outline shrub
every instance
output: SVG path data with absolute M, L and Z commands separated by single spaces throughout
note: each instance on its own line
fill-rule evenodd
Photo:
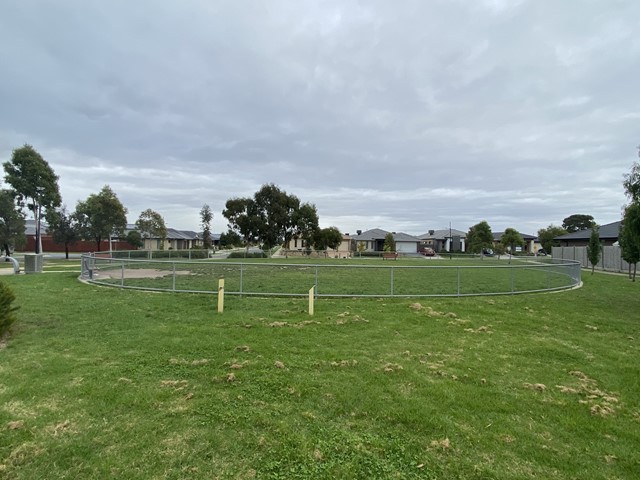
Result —
M 229 254 L 227 258 L 264 258 L 267 256 L 262 252 L 248 252 L 250 253 L 236 251 Z
M 16 319 L 15 312 L 19 307 L 12 307 L 12 302 L 15 300 L 15 296 L 12 290 L 1 282 L 0 283 L 0 337 L 2 337 L 9 329 Z

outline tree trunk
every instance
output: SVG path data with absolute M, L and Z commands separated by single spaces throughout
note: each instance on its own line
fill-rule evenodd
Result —
M 69 260 L 69 244 L 67 241 L 65 244 L 65 250 L 66 260 Z
M 101 247 L 101 237 L 97 236 L 99 237 L 95 237 L 96 243 L 96 252 L 99 252 Z
M 636 276 L 637 264 L 638 263 L 634 264 L 633 275 L 632 281 L 635 282 Z
M 595 264 L 592 263 L 592 270 L 591 274 L 593 275 L 595 270 Z

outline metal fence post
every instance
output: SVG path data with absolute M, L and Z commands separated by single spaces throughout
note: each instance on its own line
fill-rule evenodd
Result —
M 244 293 L 243 292 L 243 281 L 244 265 L 242 262 L 240 265 L 240 294 Z
M 457 271 L 457 294 L 459 297 L 460 293 L 460 283 L 461 285 L 460 276 L 460 266 L 458 266 L 456 267 Z
M 124 274 L 125 266 L 124 262 L 122 262 L 121 267 L 121 286 L 124 286 Z
M 316 265 L 315 268 L 315 296 L 317 297 L 319 291 L 318 276 L 318 265 Z
M 176 268 L 175 263 L 173 263 L 172 282 L 172 290 L 175 291 L 176 289 Z
M 394 294 L 394 267 L 390 267 L 390 293 L 392 297 Z

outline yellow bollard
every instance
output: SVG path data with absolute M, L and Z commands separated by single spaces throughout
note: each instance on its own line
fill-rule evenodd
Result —
M 314 292 L 315 286 L 313 286 L 309 291 L 309 315 L 314 315 Z
M 224 305 L 224 278 L 220 278 L 222 279 L 219 279 L 218 292 L 218 305 L 217 309 L 218 313 L 223 313 Z

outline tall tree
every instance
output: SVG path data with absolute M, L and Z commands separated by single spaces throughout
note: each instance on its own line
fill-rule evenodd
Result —
M 48 231 L 52 236 L 54 242 L 64 245 L 65 251 L 65 256 L 68 261 L 69 257 L 69 245 L 80 238 L 79 226 L 76 217 L 68 213 L 64 204 L 61 208 L 55 209 L 50 209 L 47 213 L 46 218 L 48 226 Z
M 595 221 L 592 215 L 578 214 L 573 214 L 563 220 L 562 227 L 569 233 L 578 232 L 576 231 L 591 229 L 595 225 Z
M 538 230 L 538 238 L 544 250 L 547 254 L 551 254 L 553 246 L 559 246 L 559 242 L 554 239 L 569 232 L 561 227 L 555 226 L 551 224 L 546 228 Z
M 11 249 L 24 243 L 25 223 L 24 217 L 20 209 L 15 206 L 13 193 L 4 189 L 0 191 L 0 254 L 4 250 L 7 257 L 11 255 Z
M 587 248 L 587 255 L 588 259 L 592 266 L 592 275 L 593 275 L 595 268 L 599 261 L 601 256 L 602 248 L 600 241 L 599 234 L 597 226 L 593 226 L 592 229 L 591 234 Z
M 230 231 L 234 232 L 244 239 L 247 247 L 251 244 L 255 242 L 258 236 L 258 220 L 257 213 L 254 200 L 250 198 L 234 198 L 227 200 L 222 214 L 228 221 L 228 226 Z
M 125 240 L 128 244 L 137 249 L 144 247 L 144 241 L 141 234 L 136 230 L 131 230 L 125 235 Z
M 509 262 L 511 261 L 511 257 L 514 251 L 516 246 L 524 246 L 524 241 L 521 234 L 517 230 L 513 228 L 507 228 L 503 234 L 501 238 L 501 243 L 504 247 L 508 249 L 509 253 Z
M 205 249 L 210 249 L 212 245 L 211 238 L 211 223 L 213 219 L 213 213 L 211 209 L 208 204 L 204 204 L 200 211 L 201 226 L 203 230 L 203 245 Z
M 167 236 L 167 229 L 163 217 L 157 212 L 151 209 L 145 209 L 140 215 L 135 224 L 137 229 L 139 230 L 143 238 L 149 239 L 156 238 L 160 240 L 160 249 L 164 250 L 164 242 Z
M 637 263 L 640 262 L 640 236 L 637 232 L 640 228 L 640 203 L 633 203 L 626 207 L 619 239 L 619 243 L 622 250 L 622 257 L 629 265 L 629 278 L 635 282 Z
M 265 184 L 254 194 L 253 198 L 234 198 L 227 200 L 223 214 L 229 222 L 228 227 L 244 237 L 248 244 L 258 240 L 267 250 L 279 244 L 287 245 L 296 233 L 303 232 L 306 236 L 317 221 L 317 214 L 314 206 L 310 204 L 300 204 L 300 200 L 294 195 L 290 195 L 273 184 Z
M 294 234 L 305 240 L 307 245 L 310 246 L 314 243 L 314 239 L 319 229 L 319 221 L 316 206 L 308 203 L 303 203 L 297 210 L 292 213 L 292 222 L 294 230 Z M 285 245 L 289 245 L 289 241 L 285 240 Z
M 493 237 L 491 229 L 489 225 L 486 221 L 482 221 L 471 227 L 467 235 L 467 241 L 469 245 L 469 249 L 471 253 L 479 253 L 483 254 L 486 249 L 491 249 L 493 245 Z
M 122 204 L 117 196 L 109 186 L 105 185 L 98 194 L 92 194 L 84 201 L 78 202 L 74 215 L 78 221 L 81 235 L 85 239 L 96 241 L 96 250 L 100 251 L 101 241 L 107 237 L 110 241 L 113 234 L 122 235 L 127 224 L 126 214 L 127 210 Z
M 25 207 L 33 213 L 36 227 L 35 248 L 35 253 L 41 253 L 41 219 L 44 212 L 48 209 L 54 208 L 60 205 L 61 201 L 58 184 L 58 178 L 51 167 L 31 145 L 25 144 L 24 146 L 13 150 L 12 159 L 3 164 L 6 182 L 12 187 L 12 191 L 20 206 Z

